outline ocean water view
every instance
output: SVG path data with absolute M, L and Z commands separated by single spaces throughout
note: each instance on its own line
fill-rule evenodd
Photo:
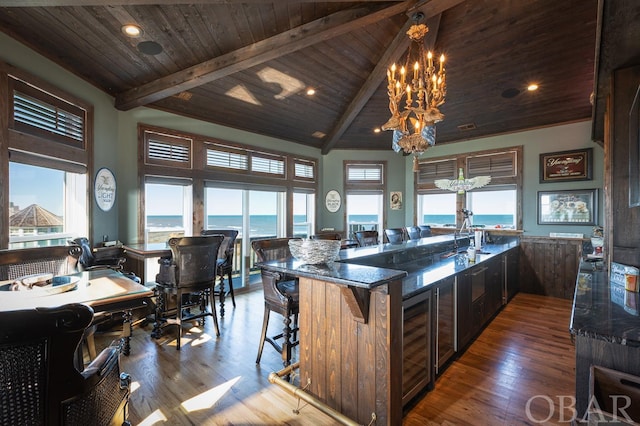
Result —
M 276 215 L 251 215 L 250 220 L 250 236 L 255 237 L 276 235 L 277 219 Z M 182 229 L 182 217 L 169 215 L 148 216 L 147 229 L 151 232 L 163 232 Z M 207 222 L 207 229 L 235 229 L 239 231 L 239 236 L 242 237 L 242 216 L 236 215 L 209 215 Z M 496 226 L 494 225 L 512 226 L 514 221 L 513 215 L 478 215 L 471 216 L 472 224 L 477 225 Z M 423 221 L 419 224 L 441 225 L 455 224 L 455 215 L 423 215 Z M 364 224 L 377 222 L 377 215 L 351 215 L 348 222 Z M 294 226 L 294 232 L 297 234 L 306 232 L 307 224 Z M 294 223 L 303 223 L 305 216 L 294 216 Z
M 498 225 L 510 227 L 514 225 L 514 216 L 510 214 L 502 215 L 489 215 L 475 214 L 470 217 L 472 225 L 478 225 L 493 226 Z M 455 224 L 456 220 L 455 215 L 424 215 L 422 224 L 435 225 L 441 225 Z

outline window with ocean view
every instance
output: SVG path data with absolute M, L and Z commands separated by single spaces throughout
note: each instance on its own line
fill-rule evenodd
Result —
M 188 235 L 192 235 L 192 186 L 185 181 L 176 181 L 172 183 L 167 180 L 161 183 L 149 182 L 145 183 L 145 243 L 166 243 L 169 238 Z
M 309 193 L 293 192 L 293 236 L 296 237 L 308 238 L 314 233 L 315 225 L 315 194 Z
M 418 209 L 418 218 L 423 218 L 418 220 L 418 225 L 443 226 L 455 226 L 456 222 L 456 193 L 437 193 L 433 194 L 419 194 L 417 207 Z
M 347 211 L 348 233 L 349 237 L 353 237 L 355 232 L 363 230 L 377 230 L 381 238 L 383 226 L 382 223 L 383 212 L 383 194 L 373 192 L 369 194 L 357 193 L 359 194 L 351 194 L 347 193 L 346 200 Z
M 512 229 L 516 229 L 516 206 L 517 192 L 514 186 L 514 189 L 471 191 L 467 193 L 467 208 L 473 212 L 473 216 L 471 216 L 471 223 L 476 226 L 497 227 Z

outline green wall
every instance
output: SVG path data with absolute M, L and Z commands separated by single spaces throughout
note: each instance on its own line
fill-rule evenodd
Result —
M 147 108 L 138 108 L 125 112 L 116 111 L 113 98 L 5 35 L 0 33 L 0 60 L 22 69 L 93 104 L 95 119 L 94 171 L 106 166 L 115 172 L 118 187 L 116 204 L 110 212 L 102 212 L 94 205 L 92 216 L 93 231 L 90 237 L 94 241 L 100 241 L 103 235 L 129 242 L 136 239 L 138 191 L 137 174 L 137 124 L 141 123 L 190 132 L 236 142 L 318 158 L 320 184 L 318 196 L 318 228 L 327 227 L 344 230 L 344 206 L 337 213 L 329 213 L 324 207 L 324 197 L 327 191 L 335 188 L 344 196 L 343 179 L 343 160 L 387 160 L 387 191 L 403 191 L 403 209 L 391 211 L 386 203 L 388 228 L 412 224 L 414 211 L 412 157 L 404 157 L 391 151 L 335 150 L 322 157 L 319 150 L 298 144 L 186 118 Z M 576 123 L 469 141 L 433 146 L 422 158 L 438 157 L 467 152 L 520 145 L 524 145 L 524 169 L 523 220 L 525 233 L 533 235 L 546 235 L 550 232 L 579 232 L 589 236 L 592 227 L 578 226 L 539 226 L 536 222 L 537 212 L 536 208 L 537 190 L 599 188 L 599 221 L 602 225 L 603 149 L 590 141 L 590 121 Z M 594 147 L 593 181 L 545 184 L 539 184 L 539 153 Z

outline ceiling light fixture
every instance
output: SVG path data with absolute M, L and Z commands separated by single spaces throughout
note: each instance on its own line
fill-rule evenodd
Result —
M 528 91 L 535 91 L 539 88 L 538 84 L 532 83 L 528 85 L 527 88 Z
M 128 24 L 121 27 L 122 32 L 127 36 L 132 38 L 136 38 L 141 36 L 142 34 L 142 30 L 139 26 L 132 24 Z
M 316 94 L 315 89 L 311 88 L 308 88 L 306 92 L 306 93 L 308 96 L 312 96 Z
M 418 172 L 418 156 L 435 144 L 435 123 L 442 121 L 444 116 L 437 108 L 445 102 L 446 88 L 446 81 L 444 64 L 445 58 L 443 54 L 436 61 L 439 65 L 434 65 L 434 54 L 430 51 L 426 53 L 424 45 L 424 38 L 429 30 L 425 24 L 418 24 L 424 17 L 423 13 L 419 12 L 412 16 L 416 23 L 406 32 L 411 41 L 405 63 L 398 71 L 395 62 L 387 72 L 388 84 L 389 107 L 392 117 L 382 126 L 382 130 L 393 130 L 392 148 L 397 152 L 403 151 L 406 155 L 414 154 L 413 170 Z

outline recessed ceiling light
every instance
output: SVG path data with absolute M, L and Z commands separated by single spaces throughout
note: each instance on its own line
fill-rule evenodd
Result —
M 528 91 L 535 91 L 540 87 L 536 84 L 534 83 L 532 83 L 528 85 L 527 88 Z
M 306 94 L 309 96 L 313 96 L 315 93 L 315 89 L 311 88 L 308 88 Z
M 374 131 L 374 133 L 380 133 L 381 131 L 381 129 L 380 128 L 376 128 L 372 131 Z
M 129 24 L 128 25 L 124 25 L 121 29 L 124 34 L 129 37 L 134 38 L 140 37 L 142 34 L 142 29 L 138 26 L 133 24 Z

